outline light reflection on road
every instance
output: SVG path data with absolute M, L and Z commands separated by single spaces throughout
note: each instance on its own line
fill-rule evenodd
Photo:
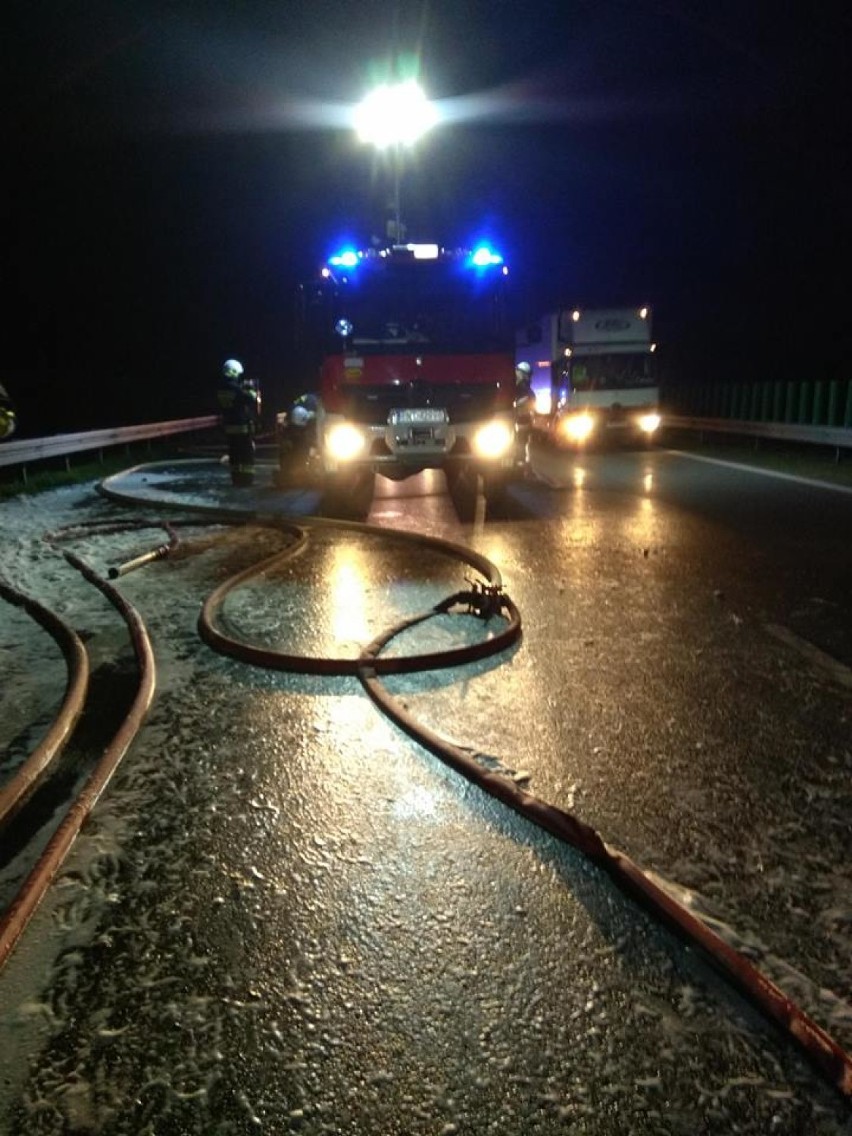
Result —
M 331 547 L 328 553 L 329 560 L 327 582 L 333 636 L 337 642 L 349 642 L 366 643 L 369 633 L 366 617 L 365 593 L 368 589 L 369 570 L 367 560 L 362 549 L 348 542 L 342 542 Z
M 31 1068 L 26 1100 L 44 1136 L 58 1136 L 101 1112 L 111 1136 L 198 1131 L 222 1135 L 256 1129 L 325 1134 L 477 1132 L 646 1136 L 704 1131 L 711 1108 L 717 1131 L 840 1133 L 830 1102 L 793 1052 L 593 869 L 465 784 L 383 719 L 353 680 L 324 682 L 253 672 L 211 656 L 190 634 L 170 642 L 210 581 L 203 563 L 186 559 L 129 577 L 124 586 L 144 611 L 157 611 L 166 683 L 148 730 L 111 786 L 105 805 L 124 808 L 140 832 L 103 863 L 101 938 L 93 946 L 80 929 L 43 1002 L 63 1031 Z M 498 564 L 524 617 L 525 641 L 504 664 L 439 676 L 394 676 L 388 684 L 425 724 L 525 772 L 531 792 L 575 811 L 635 858 L 715 902 L 708 905 L 801 968 L 818 990 L 844 992 L 846 885 L 835 870 L 848 828 L 845 704 L 811 679 L 754 625 L 735 624 L 711 589 L 739 579 L 750 542 L 668 502 L 673 476 L 663 456 L 591 455 L 552 463 L 563 489 L 526 482 L 515 494 L 522 507 L 504 521 L 459 520 L 437 473 L 397 484 L 379 479 L 371 520 L 471 544 Z M 311 554 L 234 598 L 233 620 L 314 652 L 356 647 L 386 625 L 390 610 L 416 610 L 456 572 L 391 541 L 316 539 Z M 818 908 L 838 925 L 806 926 L 816 883 Z

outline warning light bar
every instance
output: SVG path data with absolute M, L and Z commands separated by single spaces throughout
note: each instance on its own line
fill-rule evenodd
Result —
M 479 245 L 471 252 L 469 248 L 448 250 L 434 243 L 410 243 L 381 249 L 357 250 L 353 248 L 346 248 L 328 258 L 321 274 L 328 277 L 330 268 L 340 268 L 351 269 L 369 261 L 405 259 L 424 260 L 458 259 L 468 266 L 478 269 L 503 266 L 503 274 L 507 272 L 502 255 L 485 244 Z

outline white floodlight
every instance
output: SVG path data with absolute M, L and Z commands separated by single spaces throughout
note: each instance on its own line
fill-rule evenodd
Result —
M 438 121 L 437 109 L 430 103 L 417 81 L 411 80 L 402 83 L 381 85 L 368 94 L 354 111 L 353 120 L 355 129 L 360 139 L 381 149 L 396 145 L 412 145 Z

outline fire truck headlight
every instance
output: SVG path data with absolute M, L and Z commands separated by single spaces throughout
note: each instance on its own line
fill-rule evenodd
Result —
M 587 413 L 569 415 L 561 423 L 559 428 L 561 433 L 571 442 L 581 442 L 587 440 L 594 431 L 595 423 L 594 417 Z
M 646 413 L 641 416 L 638 421 L 640 429 L 648 435 L 652 434 L 657 430 L 661 423 L 661 416 L 657 413 Z
M 480 458 L 496 459 L 505 456 L 510 450 L 514 443 L 514 433 L 510 425 L 502 421 L 492 421 L 477 432 L 473 439 L 473 449 Z
M 338 461 L 352 460 L 362 452 L 366 444 L 366 440 L 364 434 L 352 424 L 344 422 L 333 425 L 327 432 L 325 436 L 326 445 L 331 457 Z

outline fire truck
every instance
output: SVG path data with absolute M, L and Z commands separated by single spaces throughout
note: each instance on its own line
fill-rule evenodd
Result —
M 578 309 L 568 308 L 548 313 L 517 334 L 517 357 L 529 360 L 533 374 L 533 385 L 545 429 L 558 444 L 573 446 L 611 441 L 645 442 L 651 439 L 660 424 L 659 387 L 654 365 L 656 346 L 651 337 L 651 309 L 646 306 L 635 308 Z
M 449 487 L 480 478 L 487 502 L 501 497 L 510 481 L 522 473 L 527 458 L 523 416 L 516 405 L 514 328 L 507 297 L 507 267 L 494 248 L 446 249 L 434 244 L 398 244 L 383 248 L 345 249 L 325 262 L 314 280 L 300 288 L 297 318 L 303 349 L 311 360 L 318 396 L 315 445 L 326 501 L 336 506 L 371 495 L 376 472 L 397 481 L 429 468 L 445 471 Z

